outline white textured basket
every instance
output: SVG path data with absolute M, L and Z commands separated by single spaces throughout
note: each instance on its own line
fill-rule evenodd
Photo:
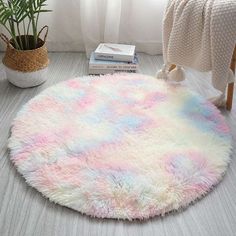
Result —
M 34 72 L 24 72 L 13 70 L 9 68 L 6 66 L 4 66 L 6 74 L 6 76 L 9 82 L 16 86 L 20 87 L 21 88 L 27 88 L 37 86 L 41 84 L 47 80 L 47 73 L 48 67 L 45 68 Z

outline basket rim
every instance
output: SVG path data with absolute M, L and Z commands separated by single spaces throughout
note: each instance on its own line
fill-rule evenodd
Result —
M 38 39 L 42 41 L 43 43 L 41 46 L 35 49 L 31 49 L 23 50 L 17 49 L 11 44 L 12 47 L 8 46 L 10 45 L 8 43 L 7 48 L 11 48 L 10 49 L 23 53 L 21 52 L 34 52 L 41 49 L 42 47 L 46 46 L 46 42 L 39 37 Z M 13 38 L 12 38 L 8 41 L 11 42 L 12 42 Z M 26 35 L 27 36 L 32 36 L 33 38 L 33 35 Z M 25 35 L 21 35 L 22 37 L 25 36 Z

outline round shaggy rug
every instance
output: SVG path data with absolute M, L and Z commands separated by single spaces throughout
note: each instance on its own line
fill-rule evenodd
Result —
M 12 125 L 11 136 L 9 140 L 10 156 L 18 170 L 24 177 L 28 183 L 52 201 L 92 216 L 107 218 L 132 219 L 143 219 L 162 214 L 184 207 L 204 195 L 221 180 L 230 159 L 231 145 L 231 135 L 223 117 L 217 109 L 203 98 L 186 90 L 185 88 L 167 83 L 145 75 L 135 74 L 116 74 L 107 76 L 77 78 L 63 82 L 46 90 L 26 104 L 18 114 Z

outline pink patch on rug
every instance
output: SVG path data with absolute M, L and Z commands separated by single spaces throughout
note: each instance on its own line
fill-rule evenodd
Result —
M 68 80 L 66 83 L 67 86 L 74 89 L 78 89 L 81 88 L 81 82 L 78 80 Z

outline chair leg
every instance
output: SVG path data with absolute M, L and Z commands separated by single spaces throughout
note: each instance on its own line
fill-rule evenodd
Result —
M 230 111 L 232 109 L 233 101 L 234 84 L 235 83 L 229 83 L 231 84 L 228 84 L 227 96 L 226 105 L 226 109 Z
M 233 101 L 234 87 L 234 83 L 229 83 L 231 84 L 228 84 L 227 94 L 227 98 L 226 105 L 227 110 L 231 110 L 232 109 Z M 231 66 L 230 67 L 234 74 L 235 74 L 236 60 L 236 47 L 235 47 L 231 63 Z M 169 72 L 173 70 L 176 66 L 177 65 L 172 64 L 169 69 Z
M 228 83 L 227 99 L 226 104 L 226 109 L 230 111 L 232 109 L 233 101 L 234 87 L 234 83 L 230 83 L 229 85 Z M 230 67 L 234 74 L 235 74 L 236 60 L 236 47 L 235 47 L 231 63 L 231 66 Z

